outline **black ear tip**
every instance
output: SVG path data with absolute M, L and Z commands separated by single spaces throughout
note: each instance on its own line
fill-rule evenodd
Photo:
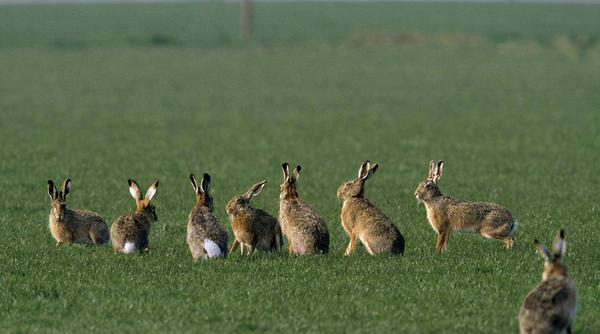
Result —
M 208 173 L 204 173 L 203 176 L 204 179 L 210 179 L 210 175 Z
M 535 246 L 536 244 L 536 247 L 539 243 L 539 242 L 536 238 L 533 242 Z
M 48 185 L 53 185 L 53 181 L 51 180 L 49 180 L 47 181 Z
M 301 165 L 297 165 L 296 169 L 298 170 L 296 171 L 301 171 L 302 170 L 302 166 Z
M 561 229 L 559 233 L 560 233 L 560 238 L 564 238 L 565 237 L 565 233 L 563 229 Z
M 442 160 L 441 159 L 438 163 L 438 165 L 440 165 L 444 164 L 444 161 Z
M 287 162 L 285 162 L 280 166 L 284 169 L 286 169 L 289 165 L 289 163 Z
M 190 174 L 189 177 L 191 179 L 195 178 L 194 174 Z
M 158 187 L 159 183 L 159 180 L 156 180 L 155 182 L 155 186 Z

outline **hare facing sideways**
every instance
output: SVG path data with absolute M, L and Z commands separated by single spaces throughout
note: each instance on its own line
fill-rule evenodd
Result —
M 574 321 L 577 309 L 577 292 L 575 282 L 568 277 L 566 268 L 562 262 L 566 249 L 566 243 L 562 229 L 554 239 L 552 253 L 535 239 L 534 243 L 545 260 L 542 282 L 533 289 L 526 297 L 519 313 L 520 334 L 565 333 L 572 333 L 572 325 Z
M 65 243 L 69 244 L 73 243 L 88 244 L 106 244 L 109 240 L 109 234 L 106 222 L 97 214 L 91 211 L 76 209 L 69 209 L 66 204 L 66 198 L 70 191 L 71 179 L 65 180 L 61 190 L 58 191 L 52 180 L 48 180 L 48 193 L 51 199 L 51 211 L 49 217 L 49 227 L 52 235 L 56 242 L 56 246 L 59 247 Z
M 402 254 L 404 251 L 405 241 L 402 235 L 394 224 L 377 208 L 364 197 L 364 188 L 365 182 L 369 177 L 373 175 L 378 168 L 378 164 L 372 164 L 366 160 L 359 169 L 357 178 L 347 181 L 341 185 L 337 191 L 337 196 L 343 200 L 343 204 L 341 212 L 341 224 L 348 235 L 350 239 L 348 246 L 345 252 L 346 257 L 354 252 L 357 242 L 357 238 L 364 245 L 369 254 L 373 255 L 383 253 Z
M 507 209 L 497 204 L 459 200 L 442 194 L 438 186 L 438 182 L 442 175 L 444 161 L 439 161 L 436 165 L 432 159 L 430 163 L 428 178 L 420 183 L 415 192 L 415 197 L 425 205 L 429 222 L 437 235 L 436 251 L 445 251 L 451 231 L 465 231 L 478 233 L 484 237 L 496 239 L 503 241 L 509 249 L 514 243 L 512 236 L 517 228 L 517 223 Z

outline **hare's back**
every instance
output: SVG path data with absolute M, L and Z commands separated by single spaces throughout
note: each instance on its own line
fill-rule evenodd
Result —
M 574 316 L 576 300 L 576 293 L 574 285 L 568 278 L 556 278 L 547 280 L 538 285 L 526 298 L 522 307 L 520 314 L 520 319 L 523 324 L 531 323 L 550 328 L 563 328 L 567 326 Z

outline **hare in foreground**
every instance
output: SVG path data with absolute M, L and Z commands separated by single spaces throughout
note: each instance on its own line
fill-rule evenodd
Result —
M 66 203 L 66 198 L 70 191 L 71 179 L 65 180 L 61 190 L 58 191 L 52 180 L 48 180 L 48 193 L 51 199 L 51 211 L 49 217 L 49 227 L 52 235 L 56 241 L 56 246 L 59 247 L 64 243 L 99 244 L 106 244 L 109 240 L 109 234 L 106 222 L 97 214 L 93 212 L 85 210 L 67 208 Z
M 196 195 L 196 202 L 189 215 L 187 230 L 187 242 L 194 261 L 200 258 L 205 259 L 219 257 L 227 257 L 228 234 L 224 227 L 218 223 L 216 218 L 213 214 L 213 198 L 209 195 L 210 183 L 210 176 L 205 172 L 200 183 L 197 182 L 193 174 L 189 177 Z
M 574 281 L 568 277 L 566 268 L 562 262 L 566 249 L 566 243 L 562 229 L 555 238 L 552 253 L 535 239 L 534 243 L 545 260 L 542 281 L 526 297 L 519 313 L 519 325 L 521 334 L 564 333 L 562 332 L 572 333 L 572 325 L 576 314 L 577 304 L 577 291 Z
M 268 251 L 273 250 L 280 250 L 283 243 L 281 232 L 277 219 L 264 210 L 252 207 L 250 203 L 251 199 L 259 194 L 267 182 L 266 180 L 254 184 L 245 194 L 232 198 L 228 203 L 226 207 L 226 212 L 230 215 L 232 227 L 235 238 L 229 252 L 231 255 L 240 245 L 241 253 L 251 255 L 255 249 Z
M 364 188 L 365 182 L 369 177 L 373 175 L 378 168 L 378 164 L 372 164 L 366 160 L 359 169 L 357 178 L 349 180 L 342 184 L 337 191 L 337 196 L 343 200 L 343 204 L 341 212 L 341 223 L 344 229 L 350 238 L 348 246 L 345 252 L 346 257 L 354 252 L 357 242 L 357 238 L 364 245 L 369 254 L 373 255 L 381 253 L 386 253 L 401 254 L 404 252 L 405 242 L 402 235 L 394 224 L 377 208 L 364 197 Z
M 478 233 L 484 237 L 496 239 L 503 241 L 509 249 L 513 244 L 512 236 L 517 228 L 517 223 L 507 209 L 499 205 L 492 203 L 465 201 L 453 198 L 442 194 L 437 184 L 442 175 L 444 161 L 439 161 L 436 165 L 432 159 L 430 163 L 428 178 L 419 184 L 415 192 L 415 197 L 425 205 L 429 222 L 437 235 L 436 251 L 445 251 L 451 231 L 466 231 Z
M 150 202 L 156 193 L 159 182 L 158 180 L 151 185 L 143 198 L 137 182 L 129 178 L 129 190 L 136 203 L 136 210 L 132 213 L 125 213 L 117 218 L 111 227 L 111 237 L 113 246 L 115 253 L 121 253 L 129 254 L 136 251 L 143 252 L 148 250 L 150 228 L 152 224 L 158 220 L 155 208 Z
M 318 254 L 326 254 L 329 250 L 329 234 L 326 223 L 322 217 L 298 196 L 296 189 L 296 183 L 300 174 L 301 166 L 297 166 L 290 176 L 290 167 L 288 163 L 282 164 L 284 180 L 280 187 L 280 201 L 279 220 L 282 231 L 288 241 L 288 253 L 303 255 Z

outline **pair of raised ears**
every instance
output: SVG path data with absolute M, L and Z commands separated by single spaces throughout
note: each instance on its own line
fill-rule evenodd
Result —
M 51 199 L 53 200 L 60 199 L 64 201 L 65 199 L 66 201 L 66 196 L 70 191 L 71 180 L 70 179 L 66 179 L 63 184 L 62 189 L 59 191 L 55 186 L 53 181 L 52 180 L 48 180 L 48 193 Z
M 209 174 L 205 173 L 204 173 L 200 183 L 198 183 L 194 175 L 190 174 L 189 178 L 192 185 L 196 194 L 207 193 L 208 193 L 210 186 L 211 178 Z
M 254 197 L 258 195 L 262 190 L 267 182 L 268 181 L 264 180 L 259 182 L 258 182 L 251 187 L 250 188 L 244 195 L 241 196 L 245 198 L 245 199 L 249 200 Z
M 132 179 L 128 179 L 130 193 L 135 200 L 138 201 L 144 200 L 149 201 L 153 198 L 156 193 L 158 185 L 159 185 L 159 181 L 157 180 L 149 187 L 146 193 L 144 198 L 142 198 L 141 190 L 140 189 L 136 181 Z
M 544 245 L 540 243 L 537 239 L 533 241 L 540 253 L 545 260 L 551 262 L 560 261 L 564 256 L 566 252 L 566 243 L 564 230 L 561 229 L 556 236 L 553 242 L 552 252 Z
M 361 166 L 359 169 L 357 178 L 360 180 L 365 180 L 374 174 L 375 172 L 378 168 L 378 164 L 374 163 L 370 163 L 370 161 L 366 160 Z
M 432 182 L 436 182 L 441 178 L 442 174 L 444 161 L 440 161 L 436 164 L 434 160 L 430 160 L 428 179 L 434 181 Z
M 290 167 L 289 163 L 286 162 L 282 164 L 282 168 L 284 177 L 284 182 L 295 182 L 299 178 L 302 167 L 299 165 L 297 165 L 290 177 Z

